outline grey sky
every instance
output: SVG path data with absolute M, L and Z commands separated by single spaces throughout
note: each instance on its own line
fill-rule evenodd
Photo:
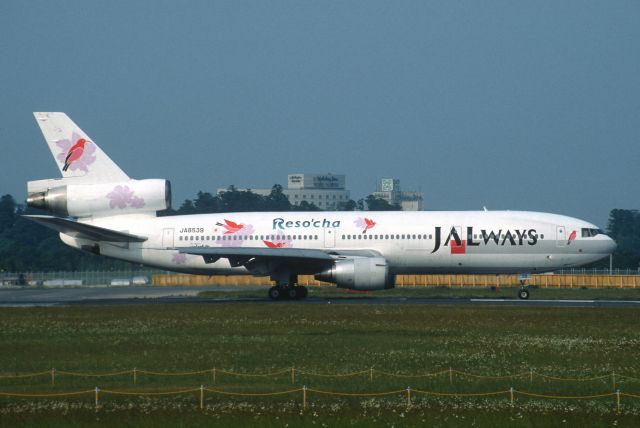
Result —
M 65 111 L 133 178 L 169 178 L 174 186 L 174 206 L 201 190 L 212 191 L 222 186 L 267 187 L 275 183 L 285 184 L 288 172 L 343 172 L 355 199 L 371 193 L 380 177 L 398 177 L 406 190 L 422 189 L 427 209 L 520 209 L 556 212 L 587 219 L 604 227 L 611 208 L 638 208 L 640 192 L 640 1 L 429 2 L 353 1 L 156 2 L 0 1 L 0 145 L 0 193 L 25 198 L 25 181 L 58 175 L 31 111 Z

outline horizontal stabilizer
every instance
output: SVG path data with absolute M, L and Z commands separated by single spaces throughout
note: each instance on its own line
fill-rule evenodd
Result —
M 58 217 L 42 215 L 22 215 L 24 217 L 57 231 L 76 238 L 86 239 L 95 241 L 112 242 L 144 242 L 149 238 L 129 234 L 83 223 L 68 219 Z

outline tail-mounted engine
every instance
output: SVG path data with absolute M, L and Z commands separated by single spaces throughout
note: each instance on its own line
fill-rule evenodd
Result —
M 111 215 L 154 212 L 171 208 L 171 187 L 169 181 L 160 179 L 130 180 L 121 182 L 86 184 L 73 184 L 73 180 L 65 179 L 58 180 L 41 180 L 28 182 L 28 194 L 27 203 L 29 207 L 46 210 L 56 215 L 78 217 L 95 217 Z
M 357 258 L 336 260 L 330 268 L 325 271 L 315 275 L 316 280 L 334 283 L 340 288 L 344 288 L 358 290 L 377 290 L 393 288 L 395 280 L 394 276 L 389 274 L 388 262 L 382 257 L 359 257 Z

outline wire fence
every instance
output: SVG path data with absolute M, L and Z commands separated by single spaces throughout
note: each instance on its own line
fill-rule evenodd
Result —
M 207 387 L 202 384 L 198 387 L 184 388 L 176 390 L 163 391 L 124 390 L 102 389 L 97 386 L 89 390 L 69 391 L 53 393 L 29 393 L 0 391 L 0 397 L 19 398 L 54 398 L 93 395 L 96 412 L 107 395 L 120 396 L 132 396 L 143 397 L 180 395 L 198 393 L 199 397 L 199 410 L 204 409 L 205 393 L 217 395 L 254 398 L 301 394 L 301 408 L 307 409 L 310 395 L 342 397 L 357 397 L 366 398 L 388 396 L 402 396 L 406 401 L 407 408 L 412 407 L 412 400 L 418 395 L 461 398 L 503 396 L 509 403 L 510 407 L 515 407 L 517 396 L 554 400 L 592 400 L 606 398 L 614 398 L 616 412 L 621 413 L 622 398 L 640 399 L 640 394 L 625 393 L 619 390 L 607 393 L 586 395 L 558 395 L 537 393 L 511 388 L 504 390 L 470 393 L 432 391 L 408 387 L 404 389 L 384 391 L 357 392 L 334 391 L 311 388 L 305 385 L 299 388 L 266 392 L 241 392 Z
M 256 277 L 249 275 L 201 275 L 179 274 L 153 269 L 125 271 L 85 271 L 29 272 L 0 272 L 0 286 L 58 287 L 109 286 L 194 286 L 213 285 L 217 286 L 258 285 L 273 285 L 273 281 L 266 277 Z M 486 274 L 478 275 L 466 274 L 444 275 L 397 275 L 395 283 L 396 287 L 428 287 L 432 286 L 467 287 L 490 287 L 513 286 L 525 284 L 543 287 L 584 287 L 597 288 L 601 287 L 634 288 L 640 287 L 640 269 L 615 269 L 610 272 L 606 269 L 568 269 L 555 272 L 551 275 L 544 274 L 528 275 L 492 275 Z M 299 275 L 298 280 L 299 285 L 314 286 L 325 286 L 331 284 L 316 280 L 312 275 Z
M 140 269 L 142 270 L 119 271 L 62 271 L 40 272 L 6 272 L 0 273 L 0 285 L 11 286 L 47 286 L 51 287 L 70 286 L 111 286 L 152 285 L 152 279 L 154 275 L 168 274 L 168 271 L 152 269 Z
M 168 377 L 175 378 L 205 375 L 213 386 L 203 385 L 182 387 L 146 389 L 127 389 L 94 387 L 68 391 L 41 392 L 37 391 L 7 391 L 0 387 L 0 397 L 19 399 L 51 398 L 92 396 L 97 411 L 109 397 L 144 397 L 195 394 L 198 398 L 199 408 L 203 410 L 206 397 L 224 396 L 231 397 L 259 398 L 298 395 L 303 409 L 307 408 L 310 398 L 331 397 L 373 398 L 398 395 L 410 408 L 416 396 L 454 398 L 493 397 L 499 400 L 502 396 L 513 408 L 519 396 L 547 400 L 589 400 L 612 399 L 617 412 L 621 411 L 622 399 L 637 409 L 635 400 L 640 399 L 640 393 L 622 391 L 619 384 L 622 380 L 640 384 L 640 376 L 614 372 L 582 377 L 565 377 L 539 372 L 533 369 L 511 374 L 482 374 L 458 370 L 451 367 L 447 369 L 420 373 L 402 373 L 380 370 L 373 367 L 356 371 L 336 373 L 326 373 L 292 367 L 253 373 L 214 368 L 191 371 L 155 371 L 135 368 L 128 370 L 86 372 L 51 369 L 29 373 L 0 373 L 0 386 L 4 380 L 21 380 L 42 378 L 53 387 L 63 377 L 93 379 L 104 384 L 105 378 L 126 377 L 137 388 L 141 377 Z M 508 381 L 513 385 L 518 382 L 540 380 L 546 382 L 580 385 L 590 382 L 605 382 L 609 391 L 593 393 L 575 393 L 541 392 L 511 386 L 507 389 L 476 391 L 455 391 L 408 387 L 400 389 L 374 390 L 374 380 L 393 378 L 409 383 L 428 378 L 435 378 L 450 384 L 464 385 L 466 379 L 479 380 L 486 383 L 494 381 Z M 225 378 L 269 379 L 284 376 L 290 378 L 291 388 L 266 391 L 239 390 L 221 386 Z M 371 388 L 367 390 L 342 391 L 306 386 L 316 378 L 353 379 L 361 376 L 363 382 L 359 386 Z M 260 380 L 260 386 L 265 387 L 264 381 Z

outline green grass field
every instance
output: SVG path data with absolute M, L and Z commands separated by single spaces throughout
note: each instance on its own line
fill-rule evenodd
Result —
M 43 393 L 90 390 L 97 386 L 104 390 L 161 392 L 204 386 L 239 393 L 273 392 L 306 387 L 323 391 L 365 393 L 411 389 L 465 394 L 504 391 L 496 396 L 462 397 L 439 397 L 413 392 L 411 407 L 407 407 L 405 392 L 379 397 L 339 397 L 309 392 L 306 409 L 302 409 L 302 392 L 272 397 L 227 396 L 206 392 L 203 411 L 199 409 L 199 392 L 170 396 L 132 396 L 100 395 L 100 410 L 95 412 L 92 393 L 76 397 L 30 398 L 0 397 L 0 426 L 367 426 L 499 426 L 565 426 L 579 424 L 586 426 L 637 426 L 640 419 L 640 398 L 622 396 L 621 413 L 617 415 L 615 396 L 581 400 L 517 396 L 511 408 L 508 389 L 563 396 L 610 394 L 614 389 L 612 372 L 616 372 L 616 387 L 625 393 L 640 395 L 640 308 L 546 308 L 445 305 L 349 305 L 278 303 L 234 303 L 230 304 L 205 304 L 82 306 L 42 308 L 4 308 L 0 310 L 0 374 L 6 376 L 51 370 L 92 374 L 136 370 L 170 373 L 202 370 L 206 373 L 180 376 L 161 376 L 138 372 L 134 385 L 132 373 L 106 377 L 71 376 L 58 373 L 52 386 L 50 373 L 31 378 L 0 377 L 0 392 Z M 271 376 L 240 376 L 223 373 L 260 374 L 293 367 L 297 370 L 293 384 L 290 370 Z M 448 369 L 479 375 L 494 376 L 519 375 L 512 378 L 478 378 L 454 372 L 450 380 Z M 352 376 L 330 377 L 318 374 L 345 374 L 373 368 L 374 378 L 367 372 Z M 577 381 L 553 380 L 540 375 L 562 378 L 603 378 Z M 417 376 L 444 371 L 436 376 Z

